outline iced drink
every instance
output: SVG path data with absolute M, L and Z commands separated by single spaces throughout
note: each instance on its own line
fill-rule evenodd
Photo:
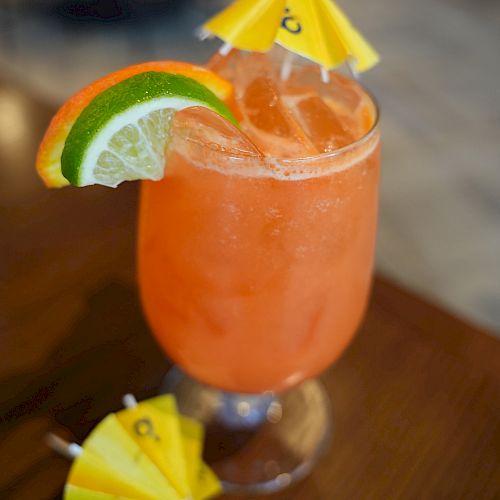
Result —
M 297 65 L 286 80 L 280 77 L 282 61 L 274 51 L 270 55 L 233 53 L 212 62 L 212 68 L 235 85 L 236 94 L 234 110 L 241 123 L 241 131 L 205 109 L 180 111 L 175 118 L 172 151 L 163 180 L 142 182 L 139 227 L 139 280 L 145 312 L 156 337 L 174 362 L 197 380 L 218 388 L 243 393 L 284 390 L 318 374 L 338 358 L 355 334 L 365 309 L 371 281 L 376 230 L 379 174 L 379 136 L 376 128 L 377 110 L 372 100 L 357 82 L 332 72 L 328 83 L 323 83 L 318 67 L 312 63 Z

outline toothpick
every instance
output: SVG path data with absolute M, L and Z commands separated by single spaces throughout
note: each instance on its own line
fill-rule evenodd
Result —
M 83 453 L 83 448 L 76 443 L 71 443 L 66 441 L 60 437 L 54 434 L 50 433 L 46 437 L 46 442 L 48 446 L 58 453 L 67 458 L 71 460 L 76 458 Z
M 211 33 L 203 29 L 203 27 L 200 27 L 195 30 L 195 35 L 199 40 L 203 41 L 211 37 Z
M 353 79 L 358 80 L 360 79 L 359 74 L 356 69 L 352 58 L 348 58 L 346 61 L 347 66 L 350 73 Z
M 294 59 L 294 55 L 292 52 L 288 51 L 287 52 L 284 58 L 281 68 L 280 77 L 282 81 L 287 81 L 289 78 L 291 74 L 292 70 L 292 64 Z
M 326 67 L 321 66 L 321 79 L 323 83 L 329 83 L 330 81 L 329 71 L 325 68 Z
M 231 44 L 227 43 L 223 44 L 219 50 L 219 54 L 223 56 L 227 56 L 232 49 L 233 48 Z
M 122 401 L 122 402 L 125 407 L 125 408 L 129 409 L 137 407 L 138 403 L 134 395 L 129 393 L 123 396 Z

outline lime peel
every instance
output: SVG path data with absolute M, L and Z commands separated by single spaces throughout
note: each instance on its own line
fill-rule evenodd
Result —
M 165 158 L 169 137 L 167 120 L 169 113 L 194 106 L 207 107 L 237 125 L 236 120 L 229 109 L 209 89 L 192 79 L 182 75 L 159 72 L 146 72 L 131 77 L 107 89 L 93 99 L 76 120 L 67 138 L 61 158 L 62 174 L 72 184 L 78 186 L 101 184 L 114 187 L 124 180 L 141 179 L 158 179 L 162 177 Z M 164 124 L 166 131 L 158 130 L 150 133 L 153 137 L 147 137 L 151 127 L 144 126 L 149 116 Z M 114 164 L 114 170 L 107 179 L 102 173 L 102 165 Z M 123 145 L 126 157 L 117 153 L 109 143 L 113 142 Z M 152 147 L 147 142 L 162 140 L 161 149 Z M 101 164 L 101 175 L 96 178 L 96 168 L 99 160 Z M 127 144 L 127 137 L 132 137 L 131 144 Z M 118 167 L 123 164 L 123 173 Z M 134 145 L 134 139 L 138 145 Z

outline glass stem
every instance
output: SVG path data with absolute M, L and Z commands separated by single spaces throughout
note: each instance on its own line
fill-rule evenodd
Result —
M 269 419 L 269 415 L 276 412 L 276 406 L 280 404 L 272 393 L 268 393 L 261 395 L 255 395 L 231 393 L 221 391 L 221 397 L 216 417 L 217 421 L 225 427 L 233 429 L 251 429 L 259 426 Z

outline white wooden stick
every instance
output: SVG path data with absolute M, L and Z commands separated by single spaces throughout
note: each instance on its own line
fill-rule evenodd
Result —
M 288 51 L 285 56 L 283 60 L 281 68 L 280 77 L 282 81 L 287 81 L 289 78 L 291 74 L 292 70 L 292 64 L 295 56 L 292 52 Z
M 232 49 L 233 48 L 231 44 L 227 43 L 223 44 L 219 50 L 219 54 L 220 54 L 223 56 L 227 56 Z
M 329 71 L 325 68 L 326 67 L 321 66 L 321 79 L 323 83 L 329 83 L 330 81 Z
M 129 393 L 123 396 L 122 401 L 123 405 L 128 409 L 137 407 L 138 403 L 134 395 Z
M 211 33 L 200 27 L 195 30 L 195 35 L 199 40 L 203 41 L 212 37 Z
M 58 453 L 62 455 L 71 460 L 76 458 L 81 455 L 83 451 L 82 447 L 75 443 L 71 443 L 66 441 L 60 437 L 54 434 L 50 433 L 46 437 L 46 442 L 48 446 Z
M 360 80 L 359 74 L 356 69 L 352 58 L 348 58 L 346 62 L 347 66 L 352 77 L 354 79 L 358 81 Z

